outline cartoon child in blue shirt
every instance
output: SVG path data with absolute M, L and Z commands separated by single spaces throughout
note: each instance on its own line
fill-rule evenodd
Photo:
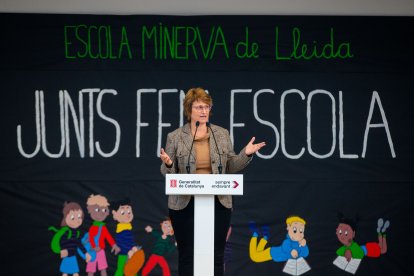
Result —
M 255 262 L 264 262 L 272 260 L 276 262 L 283 262 L 289 259 L 296 259 L 301 257 L 305 258 L 309 255 L 309 251 L 306 240 L 304 237 L 305 226 L 306 224 L 305 220 L 297 216 L 291 216 L 286 219 L 287 231 L 286 239 L 282 243 L 280 246 L 270 247 L 265 248 L 267 244 L 267 233 L 258 241 L 258 232 L 254 231 L 250 241 L 249 251 L 251 260 Z
M 132 227 L 132 222 L 134 217 L 130 200 L 127 198 L 122 200 L 112 203 L 114 209 L 113 209 L 112 213 L 114 220 L 118 222 L 116 229 L 116 233 L 115 237 L 116 243 L 120 248 L 120 252 L 118 256 L 117 267 L 115 274 L 115 276 L 124 276 L 124 268 L 128 261 L 137 251 L 141 250 L 141 247 L 137 245 L 133 236 Z M 141 267 L 144 261 L 142 258 L 142 263 L 140 262 Z M 137 268 L 138 271 L 141 268 Z

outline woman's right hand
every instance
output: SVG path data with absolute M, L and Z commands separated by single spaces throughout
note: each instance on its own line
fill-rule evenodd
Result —
M 160 155 L 161 160 L 169 167 L 171 166 L 173 162 L 172 161 L 168 154 L 165 152 L 163 148 L 161 148 Z

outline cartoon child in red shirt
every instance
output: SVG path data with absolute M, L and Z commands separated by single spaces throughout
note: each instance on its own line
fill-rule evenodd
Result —
M 104 196 L 100 195 L 95 195 L 91 194 L 87 201 L 87 208 L 88 212 L 93 220 L 93 223 L 89 230 L 89 241 L 92 247 L 96 252 L 96 259 L 92 262 L 87 263 L 86 271 L 88 274 L 88 276 L 93 276 L 95 273 L 97 268 L 101 272 L 101 276 L 107 276 L 107 272 L 106 270 L 108 267 L 107 261 L 105 253 L 105 240 L 111 247 L 111 252 L 113 252 L 117 255 L 120 251 L 120 249 L 116 244 L 113 238 L 110 234 L 104 222 L 109 214 L 109 202 Z M 95 239 L 98 235 L 98 241 L 99 242 L 95 243 Z

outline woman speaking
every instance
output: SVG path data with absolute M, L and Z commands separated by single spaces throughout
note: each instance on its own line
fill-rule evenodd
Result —
M 186 118 L 188 123 L 168 134 L 165 150 L 161 148 L 160 157 L 162 161 L 161 174 L 180 173 L 203 174 L 236 173 L 246 167 L 252 159 L 252 155 L 265 146 L 264 142 L 254 144 L 254 136 L 239 154 L 235 154 L 228 131 L 221 127 L 209 123 L 210 112 L 213 104 L 211 96 L 202 88 L 192 88 L 186 94 L 183 105 Z M 193 276 L 194 242 L 194 198 L 189 195 L 169 195 L 168 202 L 169 212 L 176 238 L 179 257 L 178 271 L 180 276 Z M 215 233 L 214 256 L 214 276 L 220 276 L 224 274 L 223 260 L 227 232 L 230 225 L 232 202 L 232 195 L 217 195 L 215 199 Z

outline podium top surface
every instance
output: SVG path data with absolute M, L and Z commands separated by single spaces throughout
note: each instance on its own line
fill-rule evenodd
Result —
M 165 185 L 167 195 L 243 195 L 243 174 L 166 174 Z

